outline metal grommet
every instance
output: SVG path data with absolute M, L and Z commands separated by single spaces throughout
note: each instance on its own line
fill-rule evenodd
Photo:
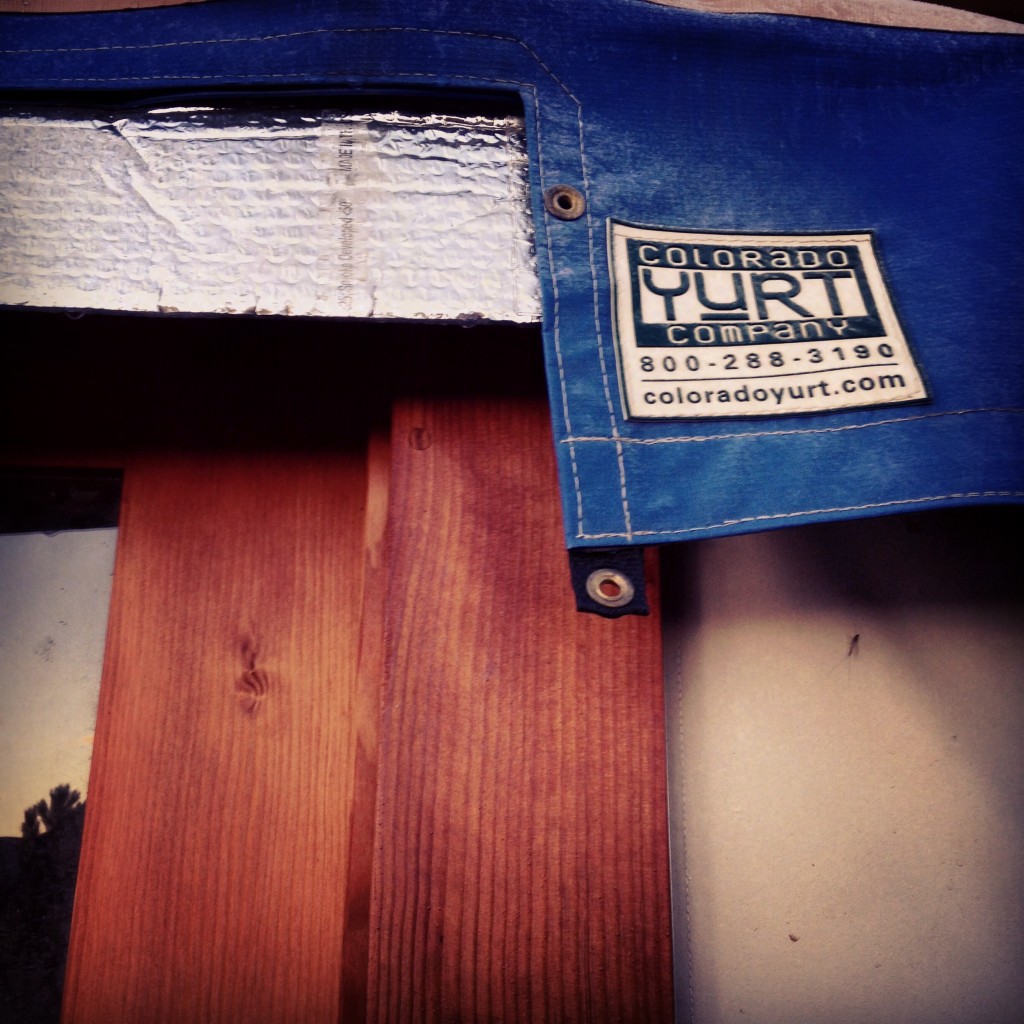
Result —
M 544 202 L 546 211 L 558 219 L 567 220 L 575 220 L 582 216 L 586 208 L 586 204 L 583 194 L 577 189 L 571 186 L 562 184 L 550 187 L 544 193 Z
M 586 582 L 586 590 L 589 597 L 596 602 L 606 607 L 613 608 L 621 607 L 631 602 L 635 594 L 635 589 L 629 578 L 619 571 L 608 568 L 596 569 L 588 575 Z

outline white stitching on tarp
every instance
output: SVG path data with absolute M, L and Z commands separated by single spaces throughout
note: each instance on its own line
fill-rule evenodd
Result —
M 403 32 L 408 33 L 485 39 L 516 44 L 525 50 L 529 55 L 562 90 L 580 107 L 580 102 L 528 43 L 515 37 L 486 33 L 401 26 L 366 26 L 362 27 L 338 27 L 311 29 L 260 36 L 242 37 L 226 37 L 190 40 L 180 40 L 161 43 L 115 44 L 104 46 L 24 49 L 0 49 L 0 54 L 7 55 L 93 53 L 166 49 L 227 43 L 251 44 L 325 35 Z
M 554 312 L 552 329 L 559 382 L 560 395 L 566 432 L 571 437 L 573 433 L 568 401 L 566 377 L 560 341 L 560 302 L 549 223 L 544 219 L 544 229 L 547 240 L 547 248 Z M 571 469 L 575 496 L 577 520 L 577 533 L 582 532 L 583 514 L 583 497 L 577 462 L 575 445 L 570 442 L 569 447 Z M 544 161 L 541 122 L 538 103 L 534 97 L 534 120 L 537 140 L 538 162 L 538 170 L 542 185 L 544 178 Z
M 600 304 L 595 253 L 595 236 L 592 212 L 588 201 L 586 212 L 588 235 L 588 248 L 593 296 L 595 335 L 601 372 L 602 384 L 612 435 L 616 443 L 616 455 L 619 475 L 620 495 L 627 539 L 632 540 L 632 530 L 624 452 L 621 442 L 614 401 L 612 397 L 607 362 L 604 352 L 604 339 L 601 329 Z M 585 195 L 590 196 L 590 181 L 583 134 L 582 107 L 580 105 L 578 120 L 580 153 Z M 582 532 L 582 515 L 578 523 L 578 532 Z
M 929 413 L 906 417 L 897 417 L 865 423 L 828 427 L 801 429 L 784 429 L 768 431 L 737 432 L 703 436 L 697 435 L 660 438 L 632 438 L 619 435 L 609 436 L 575 436 L 565 439 L 560 443 L 615 442 L 625 445 L 648 445 L 702 443 L 713 441 L 755 439 L 780 436 L 824 434 L 867 429 L 877 427 L 939 418 L 987 413 L 1019 415 L 1024 414 L 1024 408 L 1012 407 L 981 408 L 954 410 Z
M 229 76 L 221 75 L 174 75 L 164 74 L 152 76 L 138 76 L 105 78 L 97 77 L 72 77 L 41 80 L 51 84 L 105 83 L 184 81 L 214 81 L 230 83 L 249 80 L 261 81 L 275 79 L 286 79 L 296 81 L 308 81 L 310 75 L 306 72 L 285 73 L 233 74 Z M 445 80 L 463 80 L 478 83 L 511 85 L 529 88 L 529 84 L 512 80 L 453 74 L 444 76 Z M 434 78 L 439 77 L 425 73 L 395 72 L 380 78 L 390 80 L 403 77 Z M 358 76 L 369 81 L 376 80 L 371 76 Z
M 671 530 L 634 530 L 632 537 L 653 536 L 678 536 L 751 524 L 807 517 L 825 514 L 861 512 L 926 504 L 944 501 L 985 498 L 1024 498 L 1024 491 L 1012 490 L 972 491 L 894 500 L 890 501 L 810 509 L 796 512 L 768 514 L 723 520 L 717 523 Z M 579 539 L 603 539 L 624 538 L 623 533 L 601 533 L 597 534 L 582 534 Z

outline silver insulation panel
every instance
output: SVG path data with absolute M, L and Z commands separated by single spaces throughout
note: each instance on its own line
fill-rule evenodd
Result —
M 235 313 L 339 317 L 537 322 L 540 316 L 522 119 L 513 116 L 285 111 L 255 113 L 191 107 L 155 109 L 131 117 L 13 112 L 0 117 L 0 304 L 25 307 L 179 313 Z

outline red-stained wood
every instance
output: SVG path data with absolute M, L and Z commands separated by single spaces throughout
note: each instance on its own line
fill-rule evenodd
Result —
M 363 573 L 365 458 L 344 454 L 140 456 L 128 461 L 109 632 L 65 997 L 64 1020 L 70 1024 L 114 1022 L 335 1022 L 338 1012 L 352 823 L 361 819 L 353 780 L 362 736 L 353 706 L 361 687 L 357 678 Z
M 45 465 L 116 465 L 126 470 L 118 558 L 66 992 L 65 1022 L 212 1022 L 423 1021 L 664 1021 L 672 1018 L 660 648 L 656 585 L 652 618 L 608 621 L 575 612 L 570 590 L 537 339 L 523 332 L 384 329 L 251 322 L 144 322 L 158 368 L 129 318 L 48 318 L 49 346 L 12 345 L 0 437 L 5 462 Z M 353 392 L 344 381 L 371 381 L 381 351 L 405 374 L 394 419 L 394 442 L 362 442 L 382 420 L 383 394 Z M 502 362 L 479 360 L 483 340 L 503 345 Z M 35 322 L 21 316 L 11 337 L 27 339 Z
M 612 621 L 575 612 L 560 531 L 553 455 L 546 407 L 532 398 L 403 402 L 393 420 L 390 556 L 386 617 L 388 643 L 380 753 L 379 806 L 372 928 L 369 1019 L 379 1021 L 663 1022 L 672 1019 L 671 963 L 661 666 L 656 584 L 653 616 Z
M 390 445 L 385 433 L 375 433 L 370 440 L 367 464 L 368 485 L 364 524 L 363 566 L 363 594 L 357 671 L 352 708 L 355 749 L 352 800 L 350 810 L 344 929 L 341 968 L 341 1022 L 366 1021 L 371 895 L 376 828 L 376 804 L 378 769 L 378 743 L 384 646 L 384 608 L 387 570 L 386 532 L 390 478 Z

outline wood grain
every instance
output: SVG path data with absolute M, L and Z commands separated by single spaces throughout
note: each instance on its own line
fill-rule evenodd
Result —
M 15 464 L 116 465 L 126 470 L 119 550 L 65 1005 L 69 1024 L 369 1021 L 635 1021 L 672 1019 L 660 647 L 657 617 L 609 622 L 574 611 L 562 538 L 538 338 L 522 331 L 353 327 L 269 322 L 146 322 L 148 355 L 130 318 L 40 316 L 53 332 L 45 349 L 29 343 L 39 317 L 7 315 L 20 342 L 4 355 L 10 394 L 0 413 L 0 449 Z M 383 418 L 384 397 L 372 372 L 383 350 L 402 375 L 394 424 L 393 443 L 362 441 Z M 507 353 L 501 361 L 478 359 L 483 340 Z M 344 380 L 367 381 L 366 395 L 338 388 Z
M 378 745 L 384 653 L 384 606 L 386 598 L 387 559 L 386 538 L 390 476 L 390 443 L 383 431 L 371 436 L 367 464 L 367 500 L 364 520 L 363 571 L 363 592 L 357 672 L 352 707 L 355 748 L 345 899 L 344 936 L 341 965 L 341 1022 L 366 1021 L 372 877 L 376 834 L 376 805 L 378 770 Z
M 363 572 L 365 458 L 340 454 L 331 456 L 213 455 L 139 457 L 128 463 L 88 813 L 65 996 L 65 1021 L 85 1024 L 117 1022 L 332 1022 L 337 1020 L 348 864 L 353 841 L 355 760 L 359 739 L 354 712 Z
M 493 398 L 403 403 L 395 412 L 384 713 L 381 727 L 379 809 L 372 930 L 369 1019 L 384 1021 L 666 1021 L 672 1018 L 671 963 L 659 618 L 607 620 L 575 612 L 560 529 L 553 455 L 546 407 L 541 400 Z

